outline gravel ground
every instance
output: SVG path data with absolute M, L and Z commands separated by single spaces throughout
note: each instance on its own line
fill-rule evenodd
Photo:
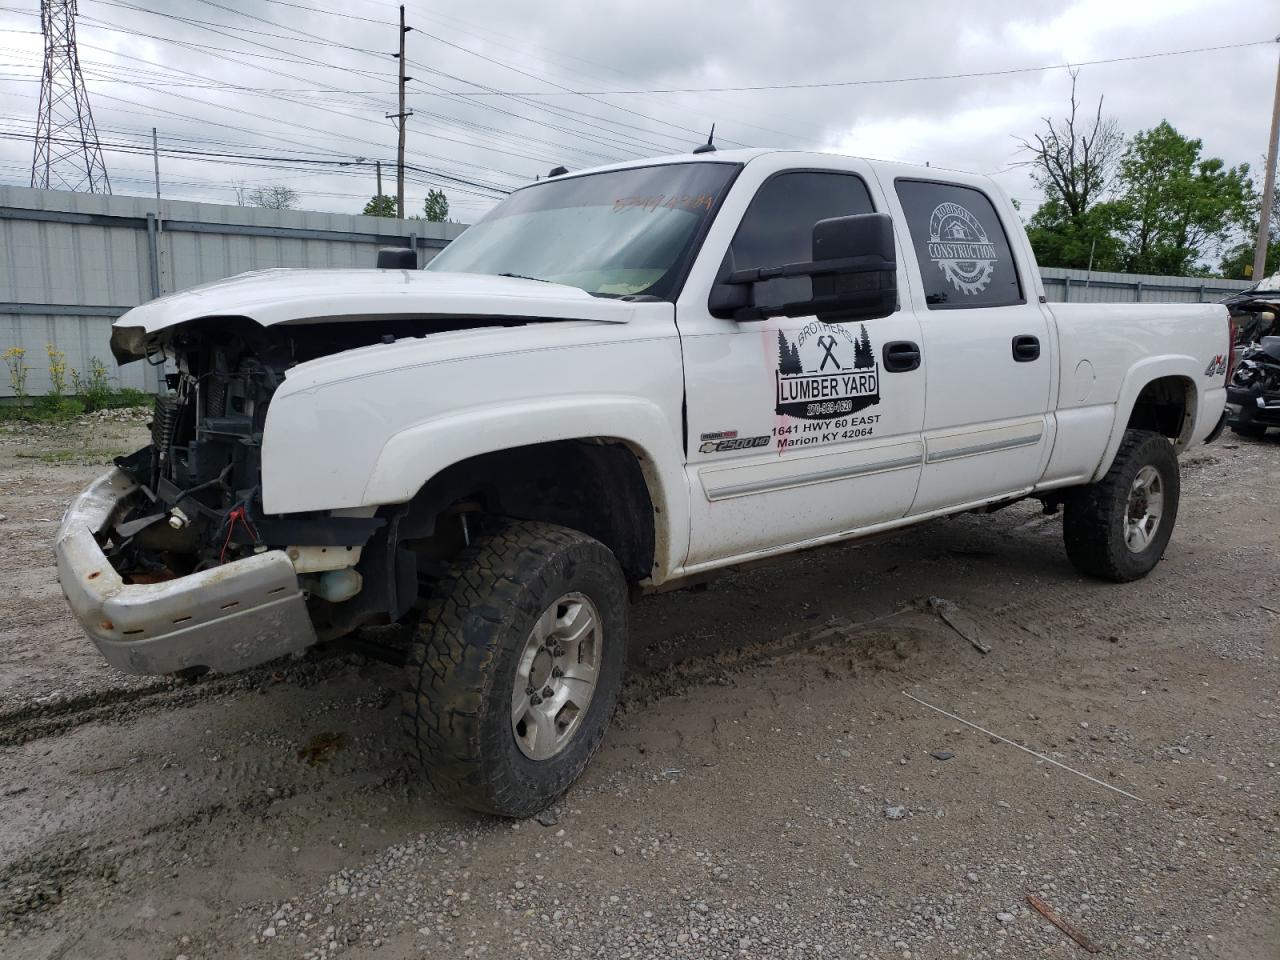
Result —
M 1165 562 L 1145 581 L 1120 587 L 1081 579 L 1064 560 L 1058 520 L 1026 505 L 934 523 L 887 540 L 817 552 L 636 605 L 632 671 L 613 730 L 583 779 L 548 815 L 515 824 L 443 807 L 406 767 L 395 714 L 396 669 L 328 652 L 194 685 L 114 674 L 65 612 L 50 560 L 49 544 L 64 503 L 116 453 L 142 443 L 142 424 L 106 418 L 59 429 L 0 433 L 0 564 L 15 587 L 0 597 L 0 957 L 220 958 L 224 957 L 807 958 L 1072 957 L 1085 952 L 1027 904 L 1033 892 L 1109 956 L 1259 960 L 1280 957 L 1280 555 L 1280 436 L 1256 443 L 1228 437 L 1184 460 L 1183 511 Z M 939 618 L 928 597 L 945 597 L 977 626 L 992 652 L 984 656 Z M 1092 780 L 1028 754 L 961 721 L 1025 745 Z

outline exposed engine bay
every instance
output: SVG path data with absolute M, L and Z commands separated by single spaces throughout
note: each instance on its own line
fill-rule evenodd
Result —
M 382 518 L 320 514 L 264 515 L 261 503 L 261 448 L 269 402 L 291 366 L 324 356 L 422 334 L 422 322 L 414 319 L 368 320 L 288 325 L 266 328 L 243 318 L 213 318 L 191 322 L 166 333 L 163 342 L 149 344 L 148 362 L 177 368 L 165 377 L 167 392 L 156 398 L 150 445 L 116 462 L 142 489 L 135 506 L 114 525 L 108 556 L 128 583 L 156 582 L 185 575 L 272 548 L 329 548 L 355 555 L 386 521 Z M 431 330 L 489 325 L 461 319 L 453 325 L 433 323 Z

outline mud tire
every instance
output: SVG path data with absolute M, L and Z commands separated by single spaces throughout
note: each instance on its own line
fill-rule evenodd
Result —
M 446 801 L 478 811 L 509 817 L 529 817 L 553 803 L 578 778 L 601 742 L 615 708 L 625 663 L 628 634 L 628 596 L 626 580 L 612 551 L 581 532 L 545 523 L 504 521 L 491 527 L 451 563 L 445 576 L 433 583 L 422 600 L 423 610 L 406 666 L 402 714 L 415 760 L 436 792 Z M 520 655 L 536 619 L 557 599 L 573 591 L 588 596 L 599 612 L 603 641 L 596 689 L 572 740 L 557 755 L 545 760 L 532 760 L 519 749 L 512 728 L 512 690 Z
M 1180 492 L 1179 466 L 1173 447 L 1165 437 L 1153 431 L 1127 430 L 1111 466 L 1102 480 L 1076 490 L 1065 502 L 1063 529 L 1066 551 L 1071 562 L 1082 573 L 1116 582 L 1128 582 L 1144 577 L 1162 558 L 1176 521 Z M 1163 511 L 1158 525 L 1145 549 L 1136 552 L 1126 543 L 1125 530 L 1131 491 L 1140 471 L 1147 466 L 1155 467 L 1163 486 Z

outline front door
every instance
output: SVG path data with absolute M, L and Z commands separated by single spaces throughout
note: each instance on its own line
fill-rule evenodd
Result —
M 812 316 L 745 322 L 715 318 L 708 311 L 704 283 L 689 283 L 703 295 L 682 297 L 677 305 L 686 380 L 691 539 L 687 568 L 694 570 L 826 538 L 904 516 L 913 499 L 923 457 L 924 371 L 910 363 L 911 349 L 919 350 L 920 327 L 910 308 L 869 322 L 825 323 Z M 762 158 L 747 165 L 719 217 L 737 230 L 709 235 L 700 263 L 710 256 L 721 272 L 805 261 L 812 258 L 812 229 L 818 220 L 886 209 L 873 177 L 846 170 L 778 170 L 780 159 Z M 757 304 L 808 299 L 810 279 L 788 278 L 757 285 Z

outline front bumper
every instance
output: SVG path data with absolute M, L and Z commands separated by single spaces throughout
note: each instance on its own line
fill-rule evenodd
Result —
M 283 550 L 272 550 L 163 583 L 126 585 L 104 554 L 96 535 L 108 529 L 120 508 L 138 488 L 120 469 L 113 469 L 89 486 L 66 510 L 55 544 L 58 577 L 72 611 L 109 663 L 130 674 L 158 675 L 198 666 L 226 673 L 244 669 L 315 644 L 317 639 L 293 565 Z
M 1273 393 L 1267 395 L 1256 385 L 1249 388 L 1228 387 L 1227 400 L 1228 423 L 1233 426 L 1265 425 L 1270 426 L 1280 426 L 1280 397 Z

